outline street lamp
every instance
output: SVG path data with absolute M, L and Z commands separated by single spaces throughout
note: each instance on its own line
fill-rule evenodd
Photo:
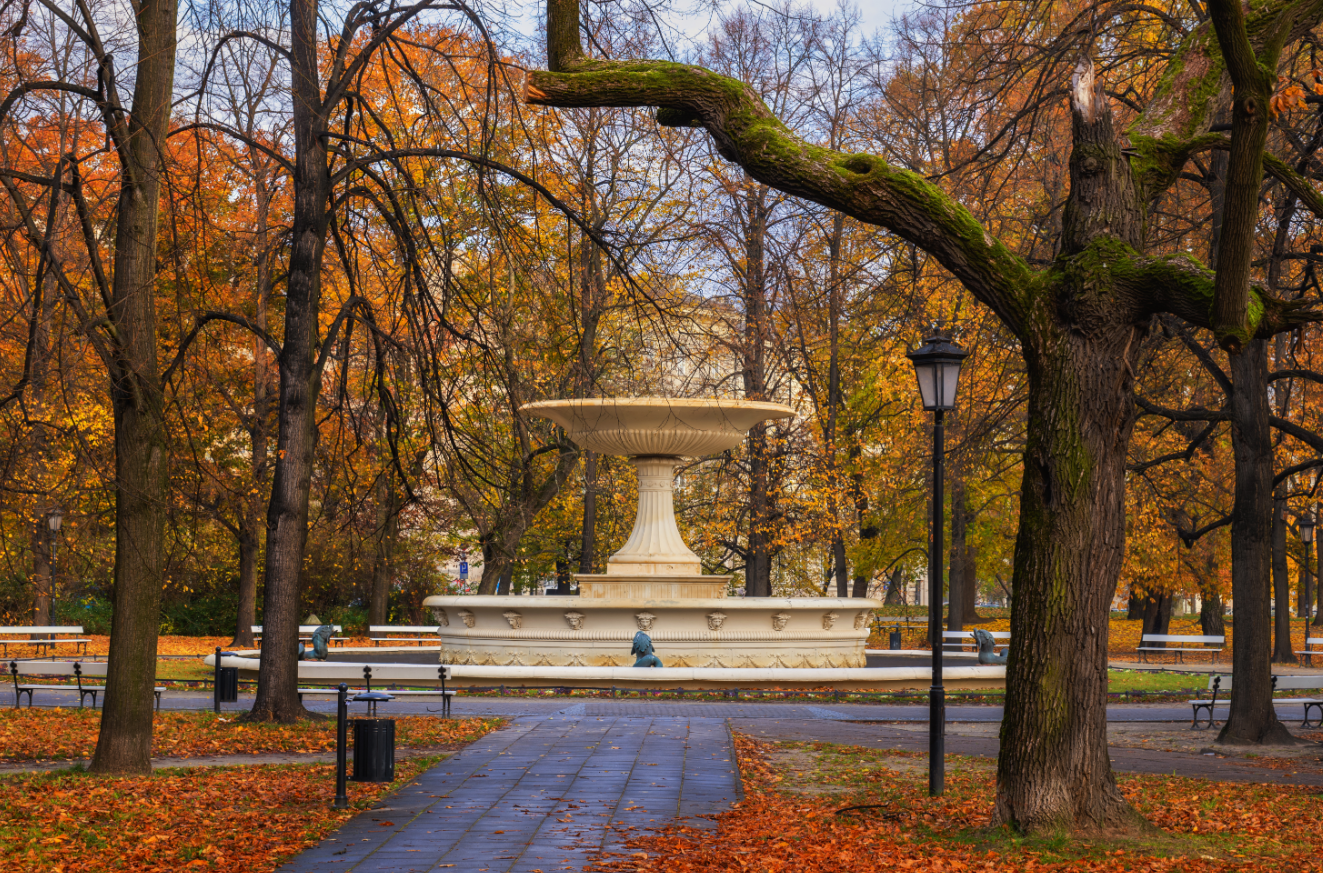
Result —
M 63 511 L 58 506 L 48 511 L 46 520 L 50 534 L 50 544 L 49 548 L 50 564 L 49 591 L 51 613 L 54 614 L 56 595 L 56 548 L 59 531 L 61 530 L 63 518 Z
M 932 637 L 932 685 L 930 691 L 930 737 L 929 792 L 931 796 L 941 796 L 944 791 L 944 745 L 945 705 L 943 681 L 943 647 L 941 633 L 944 482 L 944 412 L 953 410 L 962 360 L 970 354 L 948 338 L 939 335 L 930 337 L 917 349 L 907 354 L 915 367 L 923 408 L 934 413 L 933 446 L 933 494 L 929 567 L 929 624 Z
M 1309 630 L 1312 607 L 1311 577 L 1309 564 L 1311 547 L 1314 539 L 1315 520 L 1312 513 L 1306 512 L 1299 518 L 1299 533 L 1303 545 L 1304 565 L 1303 583 L 1304 587 L 1304 607 L 1302 611 L 1304 619 L 1304 651 L 1308 651 Z

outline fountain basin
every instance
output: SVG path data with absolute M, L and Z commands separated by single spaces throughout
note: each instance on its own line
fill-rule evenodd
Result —
M 628 667 L 636 660 L 630 653 L 633 637 L 640 629 L 650 635 L 656 653 L 667 668 L 864 668 L 865 646 L 876 601 L 850 598 L 618 598 L 475 596 L 433 596 L 423 601 L 439 625 L 440 662 L 454 665 Z

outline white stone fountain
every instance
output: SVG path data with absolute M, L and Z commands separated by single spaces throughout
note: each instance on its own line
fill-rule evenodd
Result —
M 552 666 L 625 667 L 633 664 L 630 646 L 637 630 L 647 632 L 666 667 L 715 668 L 856 668 L 865 666 L 865 646 L 876 601 L 851 598 L 727 598 L 729 576 L 702 575 L 700 559 L 685 544 L 676 525 L 673 503 L 673 472 L 684 457 L 701 457 L 738 446 L 751 426 L 766 419 L 792 417 L 795 411 L 779 404 L 725 399 L 624 398 L 545 401 L 524 406 L 523 411 L 555 421 L 584 449 L 633 458 L 639 475 L 639 502 L 634 528 L 624 547 L 609 558 L 606 574 L 578 575 L 579 597 L 433 596 L 424 601 L 440 625 L 441 661 L 448 664 L 520 667 Z

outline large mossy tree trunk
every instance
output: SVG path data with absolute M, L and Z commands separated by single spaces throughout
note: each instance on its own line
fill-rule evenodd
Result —
M 1110 103 L 1086 59 L 1078 65 L 1070 90 L 1073 144 L 1060 250 L 1048 269 L 1034 270 L 940 188 L 873 155 L 840 153 L 800 138 L 774 116 L 751 86 L 693 66 L 650 60 L 601 61 L 585 58 L 579 39 L 578 0 L 547 0 L 548 72 L 530 71 L 525 85 L 528 103 L 555 106 L 654 106 L 663 125 L 704 127 L 721 155 L 763 183 L 892 231 L 928 252 L 990 310 L 1020 342 L 1029 378 L 1029 419 L 1013 585 L 1011 646 L 993 822 L 1028 831 L 1141 829 L 1143 821 L 1117 790 L 1106 748 L 1107 621 L 1124 550 L 1125 455 L 1133 419 L 1133 365 L 1140 339 L 1155 314 L 1166 312 L 1217 332 L 1219 340 L 1269 336 L 1317 316 L 1248 286 L 1247 267 L 1253 228 L 1238 220 L 1227 223 L 1221 259 L 1236 266 L 1227 276 L 1214 275 L 1188 257 L 1143 255 L 1146 207 L 1177 179 L 1192 153 L 1224 140 L 1207 129 L 1212 112 L 1229 91 L 1212 24 L 1206 21 L 1184 39 L 1149 108 L 1127 130 L 1129 151 L 1124 156 L 1112 124 Z M 1269 49 L 1304 35 L 1323 13 L 1319 7 L 1281 2 L 1256 5 L 1251 29 L 1238 25 L 1239 42 Z M 1256 144 L 1233 130 L 1232 171 L 1252 165 L 1240 153 Z M 1268 685 L 1239 684 L 1236 695 L 1266 698 Z M 1246 187 L 1230 185 L 1228 196 L 1244 212 Z M 1240 9 L 1234 0 L 1211 0 L 1221 13 Z
M 99 736 L 90 769 L 97 773 L 150 773 L 157 644 L 164 565 L 168 437 L 164 419 L 165 401 L 157 359 L 156 290 L 158 219 L 164 144 L 169 123 L 176 53 L 176 0 L 145 0 L 137 9 L 138 57 L 126 156 L 128 166 L 121 167 L 112 292 L 107 314 L 116 338 L 119 366 L 112 371 L 111 393 L 115 431 L 116 549 L 111 636 Z
M 1029 382 L 1029 423 L 1016 550 L 1005 720 L 1002 724 L 995 819 L 1030 830 L 1129 828 L 1140 821 L 1115 784 L 1107 748 L 1106 700 L 1109 611 L 1116 578 L 1124 555 L 1124 451 L 1133 422 L 1125 333 L 1091 337 L 1078 335 L 1069 324 L 1060 324 L 1027 351 Z

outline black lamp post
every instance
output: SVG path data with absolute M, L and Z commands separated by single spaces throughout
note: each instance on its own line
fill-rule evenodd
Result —
M 929 571 L 929 624 L 932 637 L 932 685 L 930 691 L 930 741 L 929 792 L 931 796 L 941 796 L 944 791 L 944 745 L 945 705 L 943 681 L 943 646 L 941 632 L 942 609 L 944 473 L 944 413 L 954 407 L 960 369 L 967 352 L 947 337 L 933 335 L 917 349 L 907 354 L 915 366 L 923 408 L 934 413 L 933 450 L 933 493 Z
M 50 544 L 49 551 L 50 561 L 49 591 L 51 615 L 53 620 L 56 596 L 56 546 L 59 533 L 62 527 L 63 510 L 56 506 L 47 513 L 47 523 L 50 534 Z
M 1303 545 L 1304 563 L 1304 607 L 1302 611 L 1304 619 L 1304 651 L 1308 650 L 1309 629 L 1312 609 L 1312 600 L 1310 564 L 1310 554 L 1315 532 L 1315 520 L 1312 513 L 1306 511 L 1299 520 L 1299 527 L 1300 537 Z

